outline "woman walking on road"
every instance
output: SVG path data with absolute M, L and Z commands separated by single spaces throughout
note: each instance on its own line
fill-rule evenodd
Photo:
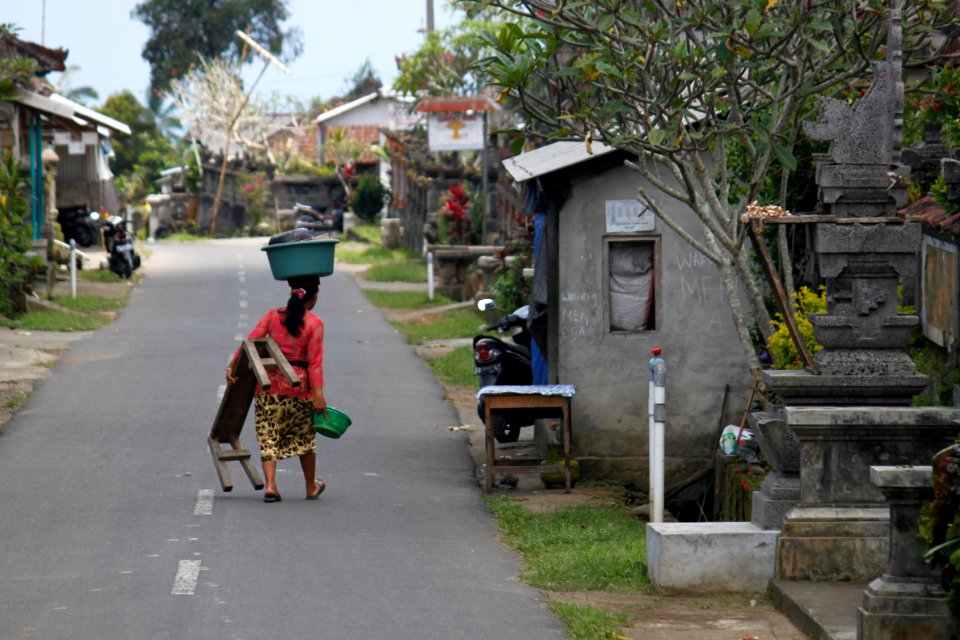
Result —
M 326 403 L 323 392 L 323 372 L 322 367 L 324 327 L 323 321 L 311 312 L 318 300 L 319 276 L 304 276 L 287 280 L 292 290 L 286 307 L 271 309 L 259 321 L 249 335 L 250 339 L 269 337 L 273 338 L 300 378 L 300 386 L 292 386 L 277 368 L 267 369 L 271 384 L 269 391 L 265 391 L 258 385 L 255 398 L 255 425 L 265 479 L 264 502 L 280 502 L 281 497 L 276 484 L 277 460 L 298 456 L 305 480 L 307 500 L 316 500 L 325 488 L 324 479 L 315 476 L 316 464 L 316 448 L 313 418 L 315 412 L 326 413 Z M 227 384 L 237 383 L 234 371 L 240 352 L 239 347 L 226 370 Z

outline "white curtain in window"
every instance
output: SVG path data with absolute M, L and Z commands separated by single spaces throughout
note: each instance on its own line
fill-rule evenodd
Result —
M 609 277 L 610 331 L 642 331 L 652 329 L 651 309 L 653 305 L 654 281 L 653 242 L 616 242 L 609 245 Z

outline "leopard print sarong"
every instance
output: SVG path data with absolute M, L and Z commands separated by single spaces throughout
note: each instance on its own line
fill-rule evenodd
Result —
M 255 420 L 257 440 L 261 451 L 261 461 L 274 461 L 316 452 L 315 433 L 313 422 L 314 408 L 311 400 L 266 393 L 258 393 L 255 397 Z

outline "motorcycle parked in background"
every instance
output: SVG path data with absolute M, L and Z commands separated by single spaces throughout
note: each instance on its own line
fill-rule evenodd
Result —
M 302 228 L 314 231 L 332 231 L 343 232 L 343 218 L 344 210 L 341 206 L 328 211 L 328 207 L 314 207 L 300 203 L 294 203 L 294 209 L 296 220 L 296 228 Z
M 100 233 L 99 222 L 99 213 L 89 211 L 86 205 L 59 208 L 57 217 L 57 221 L 60 225 L 65 241 L 75 240 L 76 244 L 82 247 L 89 247 L 99 240 Z
M 103 224 L 103 235 L 108 258 L 109 269 L 122 278 L 130 278 L 134 270 L 140 266 L 141 260 L 135 249 L 132 235 L 127 228 L 127 221 L 119 216 L 114 215 L 106 218 Z
M 479 378 L 479 388 L 492 385 L 532 385 L 531 337 L 527 327 L 529 309 L 526 305 L 505 316 L 496 324 L 482 327 L 482 331 L 496 329 L 499 334 L 511 334 L 510 341 L 489 335 L 480 334 L 473 338 L 474 372 Z M 532 412 L 523 410 L 506 410 L 497 412 L 493 415 L 495 440 L 502 443 L 517 442 L 522 426 L 532 425 L 536 416 Z M 477 307 L 482 311 L 497 308 L 493 299 L 485 298 L 478 301 Z M 485 420 L 484 402 L 482 398 L 478 402 L 477 409 L 480 419 Z

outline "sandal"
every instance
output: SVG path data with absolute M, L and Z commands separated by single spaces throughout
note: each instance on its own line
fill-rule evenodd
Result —
M 263 499 L 264 502 L 270 503 L 277 502 L 281 502 L 282 499 L 280 494 L 276 493 L 265 493 Z
M 307 500 L 317 500 L 320 495 L 324 491 L 326 487 L 325 483 L 323 479 L 318 479 L 313 483 L 317 489 L 316 493 L 312 494 L 308 494 L 306 497 Z

